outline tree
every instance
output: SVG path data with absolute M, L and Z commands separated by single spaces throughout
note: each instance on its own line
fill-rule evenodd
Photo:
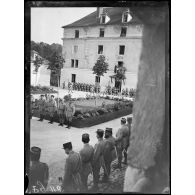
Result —
M 65 61 L 62 56 L 57 54 L 57 52 L 54 52 L 52 56 L 51 56 L 49 60 L 49 64 L 48 69 L 50 69 L 52 73 L 54 73 L 56 76 L 57 78 L 58 88 L 60 84 L 59 85 L 60 81 L 61 69 L 63 68 L 63 64 Z
M 92 71 L 93 69 L 93 74 L 95 74 L 99 77 L 104 76 L 104 73 L 107 73 L 107 70 L 109 70 L 108 67 L 109 66 L 107 62 L 105 62 L 105 57 L 104 55 L 100 55 L 95 64 L 95 66 L 94 64 Z
M 40 57 L 36 55 L 34 62 L 33 62 L 35 67 L 34 72 L 35 70 L 36 75 L 35 86 L 37 83 L 37 77 L 39 68 L 43 62 L 43 59 Z

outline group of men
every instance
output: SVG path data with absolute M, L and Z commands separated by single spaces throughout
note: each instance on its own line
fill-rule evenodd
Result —
M 129 145 L 131 130 L 132 117 L 127 117 L 127 125 L 125 117 L 121 119 L 121 126 L 118 130 L 114 139 L 112 132 L 112 128 L 106 128 L 105 131 L 99 128 L 96 132 L 97 142 L 94 147 L 89 144 L 90 138 L 89 134 L 86 133 L 82 135 L 83 148 L 81 149 L 79 153 L 75 152 L 72 147 L 72 143 L 70 142 L 63 144 L 63 148 L 68 156 L 66 159 L 64 174 L 63 178 L 59 177 L 59 181 L 61 181 L 61 188 L 62 192 L 88 192 L 88 178 L 89 174 L 93 174 L 93 186 L 91 190 L 97 192 L 98 190 L 98 183 L 101 182 L 109 182 L 109 178 L 111 171 L 111 164 L 117 157 L 118 161 L 117 168 L 121 169 L 121 163 L 127 164 L 127 149 Z M 37 147 L 32 147 L 30 152 L 31 156 L 30 177 L 29 191 L 31 192 L 41 183 L 46 189 L 47 185 L 49 176 L 49 170 L 48 165 L 39 161 L 40 157 L 41 149 Z M 104 175 L 102 180 L 100 181 L 100 171 L 101 167 L 103 169 Z M 123 157 L 124 157 L 124 161 L 122 162 Z
M 75 111 L 75 107 L 71 99 L 68 99 L 68 100 L 64 98 L 64 99 L 59 98 L 59 105 L 54 98 L 54 94 L 49 97 L 48 95 L 41 95 L 39 100 L 38 101 L 38 107 L 40 115 L 40 117 L 39 121 L 43 121 L 45 117 L 48 114 L 50 117 L 50 121 L 48 122 L 52 124 L 54 120 L 54 116 L 55 112 L 57 112 L 59 119 L 59 126 L 63 126 L 64 124 L 65 118 L 67 122 L 67 128 L 70 128 L 71 126 L 72 119 L 74 115 Z

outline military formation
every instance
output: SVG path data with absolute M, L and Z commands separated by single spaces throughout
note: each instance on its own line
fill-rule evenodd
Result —
M 40 114 L 40 118 L 39 121 L 43 121 L 46 115 L 49 115 L 50 121 L 48 122 L 52 124 L 54 120 L 54 114 L 57 113 L 59 120 L 59 126 L 63 126 L 66 119 L 67 124 L 67 128 L 70 128 L 71 126 L 72 119 L 74 115 L 75 111 L 75 106 L 72 101 L 70 97 L 69 99 L 65 98 L 63 99 L 59 98 L 59 102 L 57 99 L 54 99 L 54 95 L 48 96 L 47 94 L 45 95 L 41 95 L 39 100 L 36 103 Z M 31 111 L 33 112 L 33 107 L 35 107 L 35 105 L 34 101 L 31 100 Z M 32 115 L 33 113 L 31 113 L 31 117 Z
M 124 118 L 121 119 L 121 126 L 118 130 L 115 138 L 113 135 L 112 128 L 98 129 L 96 130 L 97 143 L 93 146 L 89 144 L 90 140 L 89 134 L 85 133 L 83 134 L 81 139 L 83 143 L 83 146 L 79 152 L 74 152 L 71 142 L 64 143 L 62 148 L 68 156 L 66 159 L 64 171 L 64 177 L 59 177 L 59 181 L 61 184 L 61 192 L 67 193 L 90 192 L 98 192 L 99 188 L 98 183 L 105 183 L 109 182 L 111 171 L 112 171 L 111 166 L 113 161 L 117 159 L 118 161 L 117 168 L 121 171 L 121 163 L 127 164 L 127 148 L 130 147 L 130 139 L 132 118 L 128 116 L 127 120 Z M 32 190 L 37 187 L 37 183 L 42 183 L 46 190 L 49 176 L 49 170 L 48 165 L 39 161 L 41 149 L 37 147 L 32 147 L 31 151 L 30 179 L 31 180 L 28 191 L 30 192 L 34 191 Z M 88 178 L 91 173 L 93 177 L 93 187 L 90 189 L 88 189 Z M 104 173 L 102 180 L 100 180 L 100 171 L 101 167 Z

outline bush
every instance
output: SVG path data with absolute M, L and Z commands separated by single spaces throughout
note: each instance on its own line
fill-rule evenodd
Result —
M 76 110 L 74 116 L 76 116 L 76 118 L 79 114 L 82 115 L 83 114 L 82 110 Z
M 92 116 L 88 113 L 85 113 L 83 116 L 86 118 L 88 118 Z
M 80 113 L 77 117 L 77 119 L 84 119 L 83 115 L 81 114 Z

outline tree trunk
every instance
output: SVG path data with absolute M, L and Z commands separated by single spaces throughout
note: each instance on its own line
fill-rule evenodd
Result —
M 158 11 L 156 17 L 158 21 L 150 22 L 144 24 L 142 51 L 140 59 L 139 71 L 138 76 L 138 81 L 133 113 L 132 133 L 131 134 L 130 145 L 128 149 L 128 167 L 125 174 L 124 191 L 127 192 L 141 192 L 160 193 L 166 185 L 169 185 L 169 149 L 169 131 L 168 122 L 165 113 L 165 79 L 167 72 L 165 72 L 165 61 L 167 60 L 165 56 L 165 41 L 168 41 L 165 32 L 168 30 L 164 19 L 166 14 Z M 153 13 L 151 10 L 151 16 Z

